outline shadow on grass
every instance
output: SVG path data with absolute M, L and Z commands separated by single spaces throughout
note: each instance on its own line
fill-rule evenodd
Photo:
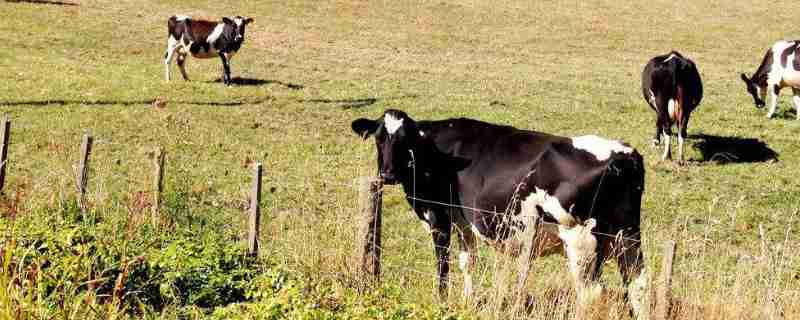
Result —
M 296 101 L 303 103 L 313 103 L 336 104 L 343 109 L 355 109 L 364 107 L 372 105 L 380 100 L 387 101 L 403 99 L 414 98 L 419 97 L 416 95 L 405 95 L 396 97 L 378 98 L 374 97 L 366 98 L 342 99 L 300 99 Z
M 702 156 L 701 162 L 734 163 L 744 163 L 763 162 L 773 160 L 778 160 L 778 154 L 773 150 L 764 142 L 758 139 L 753 138 L 725 137 L 702 134 L 697 135 L 691 135 L 690 138 L 701 140 L 694 143 L 693 148 L 699 151 Z
M 792 107 L 793 108 L 783 108 L 777 111 L 776 112 L 773 116 L 773 118 L 778 119 L 793 120 L 797 119 L 797 113 L 796 109 Z
M 46 100 L 24 101 L 0 101 L 0 106 L 50 106 L 54 105 L 58 106 L 75 105 L 102 106 L 111 106 L 115 105 L 130 106 L 152 106 L 155 100 L 151 99 L 149 100 L 117 101 L 113 100 L 95 100 L 91 101 L 77 100 Z M 217 106 L 230 107 L 251 104 L 259 104 L 272 99 L 270 98 L 267 99 L 263 99 L 251 101 L 233 101 L 229 102 L 199 101 L 167 101 L 168 104 L 183 104 L 203 106 Z
M 5 0 L 5 2 L 16 3 L 22 3 L 43 4 L 50 5 L 71 6 L 79 6 L 79 3 L 67 2 L 62 1 L 40 0 Z
M 251 78 L 234 77 L 230 79 L 232 83 L 237 86 L 262 86 L 270 84 L 277 84 L 293 90 L 300 90 L 306 88 L 302 85 L 284 82 L 276 80 L 267 80 Z M 221 83 L 223 79 L 216 79 L 210 83 Z

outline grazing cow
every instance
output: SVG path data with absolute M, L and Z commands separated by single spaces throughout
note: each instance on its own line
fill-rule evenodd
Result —
M 771 101 L 769 111 L 766 117 L 770 118 L 775 114 L 777 106 L 777 102 L 780 90 L 785 87 L 792 87 L 793 95 L 792 101 L 797 111 L 796 118 L 800 121 L 800 41 L 778 41 L 767 51 L 763 59 L 756 72 L 749 78 L 742 72 L 741 79 L 745 82 L 748 93 L 752 95 L 756 108 L 762 108 L 765 106 L 766 94 L 769 93 Z
M 694 62 L 674 50 L 670 53 L 652 58 L 645 67 L 642 73 L 642 91 L 644 98 L 657 115 L 656 130 L 653 145 L 659 145 L 663 134 L 665 147 L 662 157 L 663 161 L 671 157 L 670 138 L 672 131 L 672 126 L 676 124 L 678 131 L 678 142 L 679 160 L 683 161 L 683 145 L 691 112 L 696 108 L 702 99 L 703 91 L 701 79 Z
M 640 244 L 640 208 L 644 182 L 644 163 L 639 153 L 628 145 L 594 136 L 568 138 L 462 118 L 437 121 L 415 121 L 402 111 L 389 109 L 378 120 L 356 119 L 351 125 L 354 132 L 363 137 L 374 136 L 377 148 L 377 163 L 380 175 L 386 184 L 401 184 L 414 211 L 431 231 L 436 254 L 440 296 L 445 296 L 448 281 L 450 236 L 453 226 L 460 234 L 459 266 L 464 273 L 464 295 L 471 296 L 476 236 L 497 247 L 519 247 L 519 237 L 526 228 L 539 228 L 536 256 L 546 254 L 547 249 L 563 243 L 578 293 L 598 293 L 596 283 L 604 261 L 614 253 L 635 312 L 641 314 L 648 305 L 642 303 L 644 287 L 647 281 Z
M 170 81 L 170 66 L 173 55 L 177 52 L 177 63 L 184 79 L 188 80 L 185 68 L 185 60 L 188 53 L 197 58 L 210 58 L 219 57 L 223 65 L 223 81 L 225 85 L 231 86 L 230 65 L 231 59 L 241 46 L 244 41 L 245 29 L 246 25 L 253 22 L 252 18 L 238 16 L 231 18 L 223 17 L 221 22 L 198 19 L 193 19 L 187 16 L 171 16 L 168 21 L 168 42 L 164 60 L 166 71 L 166 80 Z

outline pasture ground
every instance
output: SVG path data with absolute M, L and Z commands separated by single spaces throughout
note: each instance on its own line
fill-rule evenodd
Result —
M 306 288 L 280 305 L 302 304 L 304 314 L 365 318 L 500 317 L 503 312 L 487 303 L 459 304 L 459 273 L 454 265 L 451 303 L 435 309 L 433 249 L 398 188 L 387 188 L 384 200 L 384 284 L 372 293 L 360 295 L 352 287 L 351 260 L 357 205 L 354 178 L 374 173 L 374 145 L 351 134 L 350 122 L 359 117 L 377 118 L 385 108 L 401 108 L 417 119 L 468 117 L 567 136 L 593 134 L 626 140 L 646 157 L 647 183 L 643 206 L 643 237 L 650 274 L 658 274 L 662 242 L 672 239 L 678 242 L 674 289 L 683 306 L 678 318 L 764 318 L 770 303 L 789 320 L 800 312 L 800 238 L 800 181 L 798 177 L 800 123 L 787 96 L 782 99 L 777 119 L 767 120 L 764 110 L 756 110 L 738 75 L 754 72 L 765 51 L 775 40 L 797 38 L 786 26 L 800 9 L 797 1 L 766 6 L 762 2 L 632 1 L 533 2 L 529 1 L 408 1 L 386 2 L 340 1 L 131 1 L 87 0 L 75 5 L 42 2 L 0 2 L 0 111 L 11 115 L 13 133 L 7 186 L 1 202 L 4 252 L 11 252 L 20 271 L 36 263 L 25 259 L 27 251 L 43 252 L 37 239 L 65 224 L 91 230 L 96 246 L 160 252 L 195 239 L 234 242 L 243 228 L 251 161 L 263 161 L 265 171 L 263 234 L 265 268 L 284 270 Z M 654 116 L 640 95 L 640 72 L 649 57 L 676 49 L 698 63 L 706 94 L 690 122 L 686 165 L 658 161 L 660 151 L 649 146 L 654 130 Z M 231 65 L 241 84 L 229 89 L 219 83 L 220 61 L 188 59 L 189 82 L 182 81 L 173 63 L 173 82 L 165 83 L 163 61 L 167 18 L 174 14 L 218 16 L 242 14 L 255 18 L 244 46 Z M 77 270 L 80 277 L 33 290 L 31 298 L 0 298 L 0 303 L 26 302 L 17 312 L 33 318 L 56 314 L 134 317 L 177 316 L 181 314 L 252 317 L 272 309 L 262 303 L 267 295 L 282 298 L 280 286 L 239 299 L 240 305 L 215 304 L 220 310 L 183 300 L 166 300 L 161 308 L 130 307 L 119 314 L 104 308 L 82 308 L 78 302 L 104 287 L 85 284 L 96 276 Z M 147 228 L 152 151 L 162 145 L 167 151 L 166 186 L 174 229 L 188 228 L 186 234 L 168 236 Z M 80 137 L 88 129 L 96 138 L 88 197 L 98 226 L 87 227 L 87 219 L 68 218 Z M 562 256 L 537 260 L 528 286 L 541 301 L 545 291 L 570 287 Z M 500 289 L 494 271 L 501 258 L 482 247 L 479 280 L 484 302 Z M 608 264 L 603 278 L 614 291 L 620 286 L 615 266 Z M 618 304 L 596 312 L 599 318 L 626 318 Z M 51 300 L 34 296 L 60 290 L 70 283 L 84 283 Z M 107 264 L 121 270 L 119 258 L 134 255 L 118 249 Z M 94 258 L 90 253 L 75 256 L 75 264 Z M 150 106 L 155 98 L 167 101 L 164 109 Z M 771 151 L 778 155 L 777 162 L 758 155 Z M 552 307 L 545 302 L 535 307 L 552 312 Z M 137 293 L 130 293 L 122 301 L 134 301 Z M 137 238 L 159 240 L 152 243 L 136 242 Z M 225 239 L 209 238 L 207 233 L 218 233 Z

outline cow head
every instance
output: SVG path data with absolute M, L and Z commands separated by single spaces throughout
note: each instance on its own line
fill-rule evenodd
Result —
M 232 25 L 234 32 L 234 41 L 238 42 L 243 40 L 244 38 L 246 25 L 255 21 L 251 18 L 240 16 L 236 16 L 232 19 L 223 16 L 223 22 L 228 25 Z
M 765 105 L 765 101 L 767 86 L 766 81 L 757 81 L 752 78 L 748 78 L 743 72 L 741 75 L 741 79 L 745 82 L 748 93 L 753 97 L 755 106 L 758 108 L 763 108 Z
M 420 134 L 415 121 L 402 111 L 387 109 L 383 116 L 376 120 L 361 118 L 352 122 L 351 126 L 353 131 L 365 139 L 371 135 L 375 136 L 378 158 L 379 173 L 385 184 L 395 184 L 408 178 L 413 164 L 413 148 L 419 142 Z

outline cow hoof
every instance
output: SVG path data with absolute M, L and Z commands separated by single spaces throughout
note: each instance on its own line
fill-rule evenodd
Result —
M 767 114 L 767 118 L 770 119 L 773 117 L 773 114 Z
M 660 140 L 654 139 L 653 139 L 651 143 L 651 147 L 656 147 L 660 145 Z

